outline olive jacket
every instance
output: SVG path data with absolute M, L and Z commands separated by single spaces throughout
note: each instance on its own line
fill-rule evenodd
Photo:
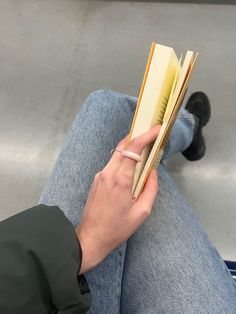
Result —
M 75 314 L 86 313 L 90 306 L 91 302 L 91 294 L 88 285 L 84 276 L 79 274 L 82 257 L 82 252 L 73 226 L 58 207 L 54 206 L 38 205 L 0 222 L 0 314 Z

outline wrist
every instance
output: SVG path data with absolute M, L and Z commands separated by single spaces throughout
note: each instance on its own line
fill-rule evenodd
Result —
M 79 241 L 82 253 L 82 258 L 80 270 L 79 274 L 82 274 L 86 272 L 94 267 L 101 262 L 102 259 L 98 251 L 95 247 L 95 244 L 91 237 L 85 232 L 83 228 L 81 228 L 78 226 L 76 230 L 77 237 Z

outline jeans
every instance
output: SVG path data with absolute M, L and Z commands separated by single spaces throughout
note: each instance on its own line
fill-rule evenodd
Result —
M 159 192 L 154 204 L 152 214 L 134 235 L 125 243 L 116 249 L 99 265 L 85 274 L 91 290 L 93 302 L 89 313 L 105 314 L 128 313 L 126 314 L 141 313 L 145 314 L 158 313 L 199 313 L 236 313 L 236 286 L 223 261 L 204 232 L 191 208 L 178 190 L 162 161 L 159 167 Z M 87 197 L 94 175 L 104 167 L 110 158 L 110 152 L 129 131 L 137 100 L 133 97 L 114 92 L 101 90 L 91 93 L 86 100 L 75 120 L 40 199 L 40 203 L 59 206 L 74 226 L 78 226 Z M 193 116 L 181 108 L 173 128 L 163 158 L 167 158 L 171 155 L 182 151 L 190 145 L 193 136 L 194 122 Z

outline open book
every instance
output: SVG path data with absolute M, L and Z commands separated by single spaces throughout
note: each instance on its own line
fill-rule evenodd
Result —
M 152 146 L 145 148 L 142 154 L 142 161 L 137 163 L 135 172 L 133 188 L 133 196 L 136 197 L 140 194 L 147 179 L 153 167 L 156 167 L 159 163 L 163 154 L 164 148 L 178 112 L 180 108 L 188 86 L 189 80 L 197 58 L 198 54 L 194 54 L 191 50 L 187 52 L 182 64 L 182 57 L 178 60 L 173 48 L 153 43 L 152 44 L 143 80 L 141 87 L 137 105 L 132 124 L 128 141 L 129 142 L 134 138 L 147 131 L 156 124 L 161 124 L 161 128 L 158 137 Z

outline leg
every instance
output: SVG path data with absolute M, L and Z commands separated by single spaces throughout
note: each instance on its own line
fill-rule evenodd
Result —
M 121 307 L 121 313 L 142 313 L 146 314 L 169 313 L 192 314 L 199 313 L 228 313 L 236 313 L 236 286 L 223 261 L 208 239 L 198 222 L 192 210 L 177 190 L 175 185 L 164 166 L 159 165 L 159 193 L 153 209 L 152 215 L 133 237 L 128 240 L 126 254 L 123 277 Z
M 110 152 L 128 132 L 136 103 L 136 99 L 117 93 L 106 91 L 98 91 L 91 94 L 86 100 L 74 122 L 51 175 L 40 199 L 40 203 L 59 206 L 74 226 L 78 225 L 84 208 L 93 178 L 106 164 L 110 157 Z M 110 313 L 114 314 L 119 313 L 120 301 L 121 282 L 126 243 L 113 252 L 105 261 L 92 270 L 86 273 L 86 278 L 92 293 L 93 303 L 89 313 Z
M 193 116 L 187 111 L 183 108 L 181 108 L 178 114 L 178 115 L 171 132 L 168 143 L 167 143 L 163 157 L 163 159 L 168 159 L 170 156 L 183 151 L 189 146 L 192 141 L 193 137 L 194 129 L 195 122 Z
M 115 147 L 120 139 L 124 137 L 129 131 L 136 104 L 137 99 L 135 98 L 108 91 L 98 91 L 89 96 L 75 120 L 51 175 L 41 197 L 40 202 L 50 205 L 58 205 L 73 224 L 75 227 L 79 222 L 94 175 L 103 168 L 108 161 L 111 149 Z M 110 313 L 114 314 L 119 312 L 121 279 L 122 275 L 126 243 L 109 255 L 106 260 L 93 270 L 87 273 L 86 276 L 93 295 L 93 305 L 90 313 Z M 191 141 L 191 134 L 187 132 L 191 116 L 187 113 L 183 109 L 183 115 L 180 116 L 173 130 L 170 142 L 179 141 L 174 145 L 167 146 L 167 155 L 178 151 L 176 149 L 183 150 Z M 188 114 L 190 118 L 186 119 Z M 183 132 L 186 136 L 182 136 Z
M 94 92 L 88 96 L 74 122 L 53 170 L 43 191 L 40 202 L 57 205 L 62 209 L 67 217 L 75 227 L 79 223 L 81 214 L 86 201 L 94 175 L 101 170 L 106 164 L 110 157 L 110 152 L 124 136 L 128 133 L 136 102 L 135 98 L 109 91 L 100 90 Z

